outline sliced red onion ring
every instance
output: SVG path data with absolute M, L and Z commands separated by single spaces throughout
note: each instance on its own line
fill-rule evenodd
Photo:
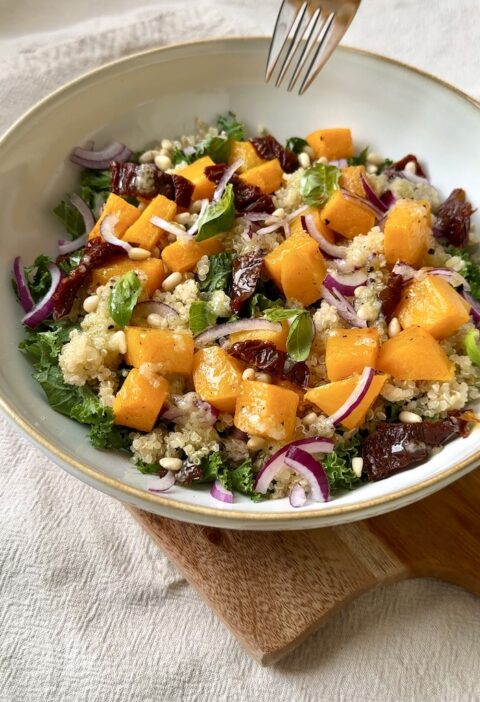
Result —
M 92 230 L 95 224 L 95 220 L 92 212 L 90 209 L 81 197 L 75 193 L 68 196 L 71 203 L 78 211 L 82 217 L 85 225 L 85 230 L 87 234 Z
M 70 155 L 70 161 L 85 168 L 97 170 L 102 170 L 108 168 L 113 160 L 120 162 L 127 161 L 132 155 L 132 151 L 122 143 L 114 141 L 103 149 L 99 150 L 87 149 L 80 147 L 74 148 Z
M 215 499 L 222 502 L 232 504 L 234 501 L 234 497 L 232 491 L 228 490 L 221 484 L 219 480 L 216 480 L 213 484 L 210 491 L 211 496 Z
M 175 477 L 173 471 L 167 471 L 165 475 L 159 478 L 157 482 L 155 483 L 155 487 L 149 489 L 150 492 L 155 493 L 159 493 L 164 492 L 170 489 L 175 483 Z
M 267 218 L 280 220 L 280 218 L 266 212 L 262 213 L 258 212 L 246 212 L 242 214 L 242 218 L 246 219 L 253 222 L 266 220 Z
M 71 241 L 59 240 L 58 243 L 58 251 L 60 255 L 66 255 L 75 251 L 85 246 L 88 240 L 88 235 L 86 232 L 85 234 Z
M 396 198 L 394 194 L 389 190 L 387 190 L 380 198 L 382 202 L 387 209 L 387 212 L 396 202 Z
M 25 312 L 29 312 L 34 307 L 35 303 L 31 295 L 25 275 L 24 268 L 20 257 L 15 257 L 13 264 L 12 271 L 15 281 L 20 302 Z
M 121 247 L 127 253 L 133 248 L 129 243 L 118 238 L 114 232 L 115 227 L 118 222 L 118 217 L 112 213 L 103 218 L 100 224 L 100 234 L 105 241 L 111 244 Z
M 349 274 L 344 274 L 333 272 L 328 273 L 323 283 L 326 288 L 332 292 L 335 289 L 344 295 L 349 296 L 353 296 L 357 288 L 366 284 L 367 280 L 367 274 L 360 269 L 353 273 Z
M 200 211 L 197 218 L 190 228 L 187 230 L 187 234 L 191 236 L 195 235 L 198 230 L 199 221 L 200 221 L 209 203 L 208 199 L 204 199 L 200 202 L 202 202 Z
M 370 387 L 375 375 L 375 370 L 370 367 L 365 367 L 353 392 L 335 413 L 329 416 L 328 419 L 333 425 L 337 425 L 351 414 L 360 404 L 365 397 Z
M 132 316 L 132 322 L 135 323 L 146 319 L 149 314 L 157 314 L 163 317 L 172 316 L 178 316 L 178 312 L 173 307 L 161 302 L 153 300 L 139 302 L 135 307 Z
M 292 212 L 286 216 L 287 221 L 290 222 L 308 209 L 308 205 L 302 205 L 302 206 Z
M 372 204 L 368 199 L 359 196 L 351 192 L 341 188 L 341 193 L 346 199 L 356 203 L 366 208 L 371 210 L 375 215 L 378 221 L 379 220 L 383 219 L 385 213 L 383 209 L 380 209 Z
M 400 171 L 398 175 L 408 180 L 413 183 L 425 183 L 429 184 L 429 182 L 427 178 L 425 178 L 406 170 L 402 170 L 404 171 Z
M 329 161 L 329 165 L 332 165 L 338 168 L 342 168 L 347 166 L 349 164 L 348 163 L 347 159 L 343 158 L 344 159 L 340 159 Z
M 220 414 L 219 410 L 209 403 L 203 400 L 193 392 L 182 396 L 175 396 L 172 398 L 175 404 L 160 415 L 163 420 L 177 423 L 181 420 L 190 418 L 192 413 L 192 404 L 200 413 L 204 423 L 210 426 L 214 425 Z
M 302 226 L 319 245 L 320 248 L 324 253 L 333 258 L 345 259 L 347 255 L 347 248 L 343 246 L 338 246 L 329 242 L 317 228 L 315 222 L 313 215 L 302 216 L 301 219 Z
M 213 202 L 219 201 L 222 196 L 226 186 L 238 168 L 242 166 L 244 162 L 243 159 L 239 158 L 234 161 L 225 171 L 216 188 L 213 195 Z
M 289 495 L 289 501 L 291 506 L 295 508 L 299 508 L 305 505 L 306 501 L 306 494 L 304 489 L 299 483 L 295 483 L 292 488 Z
M 332 259 L 329 261 L 329 265 L 332 266 L 342 274 L 347 274 L 355 272 L 357 270 L 354 265 L 350 263 L 343 259 Z
M 285 235 L 288 238 L 290 231 L 289 222 L 284 218 L 278 218 L 278 221 L 272 224 L 258 229 L 254 234 L 261 235 L 272 233 L 282 228 L 284 229 Z
M 363 174 L 360 174 L 362 184 L 365 191 L 366 197 L 373 206 L 380 212 L 384 213 L 388 210 L 388 206 L 380 199 L 370 185 L 366 177 L 363 176 Z
M 302 449 L 302 451 L 311 454 L 330 453 L 334 447 L 334 442 L 330 439 L 318 436 L 294 441 L 284 446 L 271 456 L 263 465 L 256 477 L 254 489 L 262 494 L 266 494 L 269 486 L 280 470 L 284 469 L 285 463 L 285 457 L 290 449 L 296 447 Z
M 185 237 L 187 234 L 187 232 L 177 225 L 173 223 L 158 216 L 155 216 L 150 219 L 150 221 L 153 225 L 160 228 L 169 233 L 177 237 L 181 236 Z
M 32 328 L 36 327 L 42 322 L 50 316 L 53 310 L 53 296 L 60 282 L 62 275 L 59 267 L 54 263 L 48 263 L 47 268 L 51 277 L 51 281 L 49 289 L 43 298 L 37 302 L 34 306 L 22 319 L 22 323 Z
M 447 267 L 438 268 L 423 269 L 418 273 L 424 273 L 427 275 L 432 275 L 444 278 L 448 282 L 454 287 L 462 286 L 466 291 L 470 291 L 470 286 L 468 282 L 461 274 L 454 270 Z
M 476 326 L 480 328 L 480 301 L 477 300 L 468 292 L 464 290 L 459 292 L 465 300 L 471 305 L 470 314 Z
M 276 332 L 281 332 L 281 324 L 270 322 L 264 319 L 245 319 L 218 325 L 212 326 L 194 336 L 196 346 L 207 344 L 234 333 L 246 331 L 265 330 Z
M 367 327 L 367 322 L 358 316 L 352 304 L 335 288 L 331 291 L 324 287 L 323 286 L 322 297 L 326 302 L 336 308 L 339 314 L 342 318 L 353 326 L 361 328 Z
M 404 283 L 410 282 L 416 278 L 417 274 L 417 270 L 408 264 L 397 261 L 392 270 L 393 273 L 402 276 Z
M 285 460 L 286 465 L 294 470 L 308 482 L 310 487 L 310 496 L 314 501 L 323 502 L 328 501 L 330 494 L 328 479 L 327 475 L 321 463 L 314 458 L 307 452 L 297 447 L 291 447 L 287 453 Z
M 248 434 L 235 427 L 232 432 L 230 437 L 239 441 L 246 442 L 248 441 Z

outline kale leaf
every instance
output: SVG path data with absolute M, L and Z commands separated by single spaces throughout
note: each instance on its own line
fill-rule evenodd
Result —
M 343 444 L 338 444 L 332 452 L 326 455 L 322 461 L 322 464 L 327 474 L 331 493 L 333 494 L 341 490 L 350 490 L 354 489 L 360 485 L 361 479 L 356 476 L 351 467 L 352 459 L 357 456 L 361 456 L 361 449 L 362 439 L 358 433 L 347 442 Z
M 452 247 L 448 247 L 447 250 L 451 256 L 458 256 L 465 262 L 465 268 L 461 272 L 471 287 L 470 294 L 480 301 L 480 263 L 474 260 L 469 252 L 465 250 Z
M 292 151 L 298 155 L 303 152 L 304 148 L 308 147 L 308 143 L 305 139 L 297 137 L 290 137 L 286 143 L 286 149 Z
M 225 132 L 227 136 L 230 140 L 241 141 L 245 139 L 245 126 L 240 122 L 232 111 L 228 111 L 228 112 L 218 117 L 217 122 L 219 130 Z

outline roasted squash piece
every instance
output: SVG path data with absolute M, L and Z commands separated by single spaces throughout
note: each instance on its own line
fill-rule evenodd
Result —
M 194 350 L 194 340 L 189 334 L 156 329 L 137 327 L 126 327 L 125 331 L 127 344 L 127 352 L 125 358 L 127 364 L 138 368 L 145 363 L 151 363 L 157 366 L 157 373 L 190 375 L 192 370 Z
M 115 418 L 115 424 L 125 426 L 139 431 L 148 432 L 152 431 L 165 401 L 169 393 L 169 382 L 164 378 L 157 375 L 153 383 L 143 375 L 140 370 L 133 368 L 129 373 L 121 388 L 114 399 L 113 410 Z
M 94 270 L 92 276 L 92 286 L 96 288 L 100 285 L 104 285 L 113 277 L 119 277 L 132 270 L 139 271 L 143 289 L 141 300 L 151 298 L 154 292 L 160 288 L 165 276 L 164 266 L 161 260 L 156 258 L 150 258 L 143 261 L 135 261 L 128 258 L 128 256 L 120 256 L 111 260 L 107 265 Z
M 330 383 L 307 391 L 305 395 L 305 400 L 317 406 L 328 416 L 334 414 L 344 403 L 350 396 L 355 389 L 359 381 L 360 376 L 356 375 L 349 378 L 335 382 Z M 348 429 L 356 428 L 362 424 L 368 411 L 380 393 L 388 376 L 380 374 L 374 377 L 367 393 L 357 408 L 341 422 L 344 427 Z
M 164 248 L 161 255 L 164 262 L 170 271 L 177 272 L 186 272 L 193 271 L 200 258 L 205 255 L 210 256 L 223 251 L 223 244 L 220 236 L 216 236 L 201 242 L 197 242 L 192 239 L 180 239 L 170 244 Z
M 373 328 L 365 329 L 352 329 L 339 330 L 329 336 L 326 343 L 326 369 L 329 380 L 334 381 L 342 380 L 354 374 L 360 374 L 365 367 L 376 367 L 377 358 L 379 349 L 379 337 L 378 330 Z
M 195 161 L 191 164 L 177 172 L 182 176 L 192 182 L 194 186 L 194 190 L 192 194 L 192 201 L 202 199 L 211 199 L 215 189 L 215 184 L 208 179 L 204 172 L 206 167 L 215 165 L 213 161 L 208 155 Z
M 414 326 L 419 326 L 425 329 L 437 339 L 443 339 L 455 333 L 458 329 L 469 321 L 469 305 L 465 306 L 465 301 L 447 281 L 435 275 L 428 275 L 424 278 L 413 282 L 403 291 L 401 300 L 395 313 L 404 329 Z
M 321 253 L 317 248 L 308 254 L 305 248 L 300 250 L 292 251 L 286 258 L 282 266 L 281 277 L 281 287 L 286 298 L 290 300 L 298 300 L 303 306 L 308 307 L 322 297 L 323 282 L 326 275 L 326 263 Z
M 414 380 L 449 381 L 453 379 L 454 373 L 453 365 L 440 345 L 429 332 L 418 326 L 412 326 L 387 341 L 381 346 L 377 362 L 377 368 L 389 374 L 395 378 L 403 380 Z
M 177 212 L 177 208 L 176 203 L 162 195 L 158 195 L 150 202 L 133 225 L 129 227 L 123 236 L 123 240 L 149 250 L 152 250 L 161 240 L 164 246 L 167 242 L 167 238 L 164 230 L 156 226 L 150 222 L 152 217 L 157 216 L 169 221 L 173 220 Z
M 287 320 L 280 323 L 282 326 L 281 331 L 261 330 L 238 332 L 230 335 L 230 342 L 233 344 L 244 341 L 253 340 L 259 340 L 273 343 L 279 350 L 286 351 L 286 342 L 289 328 Z
M 342 168 L 339 183 L 341 187 L 361 197 L 365 197 L 365 190 L 362 181 L 362 177 L 366 179 L 366 171 L 363 165 L 357 166 L 347 166 Z
M 292 438 L 296 422 L 296 414 L 299 402 L 299 398 L 296 393 L 288 389 L 271 384 L 257 381 L 243 381 L 240 390 L 236 403 L 236 407 L 234 419 L 234 425 L 240 430 L 252 435 L 259 436 L 277 441 L 288 441 Z
M 130 226 L 140 217 L 141 213 L 139 209 L 114 193 L 110 193 L 100 216 L 95 225 L 90 232 L 88 238 L 91 239 L 100 236 L 100 225 L 103 219 L 108 215 L 114 215 L 118 217 L 118 221 L 115 226 L 115 234 L 118 238 L 122 237 Z
M 351 131 L 347 128 L 334 128 L 332 129 L 325 129 L 317 130 L 308 135 L 306 140 L 311 148 L 312 148 L 317 159 L 324 157 L 328 160 L 336 160 L 344 158 L 351 158 L 353 155 L 353 145 Z
M 282 290 L 282 280 L 281 282 L 283 264 L 286 263 L 287 257 L 293 252 L 303 252 L 306 257 L 315 255 L 319 251 L 318 244 L 305 232 L 301 231 L 300 233 L 295 233 L 266 255 L 264 260 L 264 264 L 268 274 L 273 280 L 279 289 Z
M 269 194 L 279 189 L 282 183 L 283 173 L 280 163 L 278 159 L 273 159 L 246 171 L 240 175 L 241 180 L 250 185 L 256 186 L 265 194 Z
M 351 239 L 358 235 L 367 234 L 375 224 L 375 216 L 371 209 L 363 205 L 344 196 L 340 190 L 336 190 L 329 199 L 322 211 L 322 219 L 325 224 L 346 238 Z
M 202 399 L 210 403 L 222 412 L 234 413 L 236 402 L 242 382 L 242 373 L 245 366 L 239 361 L 231 356 L 224 350 L 217 345 L 196 351 L 193 361 L 193 379 L 195 390 Z
M 393 266 L 398 260 L 415 267 L 420 267 L 427 252 L 431 235 L 430 224 L 430 206 L 423 201 L 407 200 L 398 200 L 387 216 L 384 227 L 384 249 L 387 262 Z
M 316 207 L 309 207 L 290 222 L 290 236 L 297 234 L 307 233 L 302 224 L 302 216 L 313 215 L 316 227 L 329 243 L 335 243 L 335 232 L 323 223 L 321 215 L 321 210 Z
M 243 164 L 239 168 L 237 172 L 242 173 L 261 165 L 266 162 L 265 160 L 260 157 L 252 144 L 248 141 L 232 141 L 230 149 L 230 153 L 228 163 L 230 165 L 239 158 L 243 160 Z

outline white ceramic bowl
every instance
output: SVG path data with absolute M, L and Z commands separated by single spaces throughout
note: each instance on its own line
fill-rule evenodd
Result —
M 452 88 L 417 71 L 373 55 L 343 48 L 337 51 L 309 92 L 302 99 L 264 84 L 263 76 L 268 44 L 267 39 L 233 39 L 181 45 L 142 53 L 106 66 L 67 85 L 37 105 L 11 128 L 0 142 L 0 207 L 3 331 L 0 372 L 0 403 L 6 415 L 38 446 L 65 470 L 103 491 L 143 509 L 169 517 L 215 526 L 256 530 L 309 528 L 341 523 L 367 517 L 411 503 L 444 486 L 471 470 L 480 458 L 480 431 L 475 431 L 469 438 L 454 441 L 428 462 L 380 482 L 367 485 L 323 505 L 312 503 L 294 511 L 285 499 L 255 504 L 240 496 L 234 505 L 222 505 L 211 498 L 208 491 L 176 487 L 161 497 L 147 491 L 151 478 L 139 474 L 126 458 L 110 452 L 98 452 L 89 445 L 81 426 L 51 410 L 37 384 L 30 378 L 31 367 L 16 349 L 23 333 L 20 323 L 20 310 L 12 294 L 9 276 L 12 258 L 19 254 L 29 262 L 40 252 L 55 253 L 56 240 L 63 232 L 50 211 L 63 194 L 77 185 L 78 171 L 67 159 L 72 146 L 94 137 L 99 144 L 118 138 L 137 150 L 160 137 L 191 133 L 195 116 L 207 121 L 229 108 L 236 112 L 254 133 L 259 123 L 267 125 L 281 141 L 292 135 L 303 135 L 320 126 L 350 126 L 358 149 L 368 144 L 374 150 L 397 159 L 409 151 L 418 154 L 427 163 L 434 183 L 446 194 L 454 187 L 465 187 L 476 206 L 480 201 L 477 191 L 480 156 L 480 113 L 477 104 Z

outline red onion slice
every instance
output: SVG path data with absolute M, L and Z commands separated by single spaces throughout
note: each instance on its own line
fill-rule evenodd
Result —
M 150 492 L 155 493 L 159 493 L 164 492 L 170 489 L 175 483 L 175 477 L 173 471 L 167 471 L 165 475 L 159 478 L 154 487 L 149 489 Z
M 455 287 L 463 286 L 464 290 L 468 291 L 470 290 L 470 286 L 468 282 L 461 274 L 454 270 L 446 267 L 439 268 L 423 269 L 418 273 L 424 273 L 427 275 L 432 275 L 444 278 L 448 283 Z
M 95 220 L 92 212 L 90 209 L 81 197 L 75 193 L 68 196 L 71 203 L 78 211 L 82 217 L 85 225 L 85 230 L 87 234 L 92 230 L 95 224 Z
M 59 240 L 58 243 L 58 251 L 60 255 L 66 255 L 75 251 L 85 246 L 88 240 L 88 235 L 86 232 L 85 234 L 71 241 Z
M 53 310 L 53 296 L 60 282 L 62 275 L 59 267 L 54 263 L 50 263 L 46 266 L 50 273 L 51 281 L 49 289 L 43 298 L 37 302 L 35 306 L 21 319 L 22 323 L 32 328 L 36 327 L 42 322 L 50 316 Z
M 398 261 L 394 266 L 392 270 L 393 273 L 402 276 L 404 283 L 410 282 L 416 278 L 417 274 L 417 270 L 411 266 L 402 262 Z
M 70 161 L 85 168 L 97 170 L 102 170 L 108 168 L 113 160 L 120 162 L 126 161 L 132 156 L 132 152 L 122 142 L 113 142 L 101 150 L 95 150 L 78 147 L 74 148 L 70 155 Z
M 370 367 L 365 367 L 360 377 L 357 385 L 352 393 L 336 412 L 328 417 L 328 419 L 333 425 L 337 425 L 351 414 L 360 404 L 365 397 L 370 387 L 375 375 L 375 370 Z
M 295 508 L 299 508 L 305 505 L 306 501 L 306 494 L 304 489 L 299 483 L 295 483 L 292 488 L 289 495 L 289 501 L 291 506 Z
M 218 325 L 212 326 L 194 336 L 196 346 L 208 344 L 216 340 L 234 333 L 246 331 L 265 330 L 276 332 L 281 332 L 281 324 L 257 318 L 258 319 L 245 319 Z
M 333 259 L 329 261 L 329 265 L 334 267 L 339 273 L 344 274 L 349 274 L 355 272 L 356 269 L 354 265 L 350 263 L 343 259 Z
M 20 302 L 25 312 L 29 312 L 34 307 L 35 303 L 31 295 L 25 275 L 24 268 L 20 257 L 15 257 L 13 264 L 12 271 L 15 281 Z
M 263 465 L 256 477 L 254 489 L 262 494 L 266 494 L 269 486 L 280 470 L 284 469 L 285 463 L 285 457 L 290 448 L 297 447 L 310 454 L 330 453 L 334 447 L 334 442 L 330 439 L 318 436 L 294 441 L 284 446 L 271 456 Z
M 470 314 L 476 326 L 480 328 L 480 301 L 477 300 L 468 292 L 464 290 L 459 292 L 465 300 L 471 305 Z
M 352 304 L 335 288 L 331 291 L 324 287 L 323 286 L 322 297 L 326 302 L 336 308 L 339 314 L 342 318 L 353 326 L 361 328 L 367 327 L 367 322 L 358 316 Z
M 375 207 L 377 211 L 384 213 L 388 211 L 388 207 L 377 195 L 370 185 L 366 177 L 363 176 L 363 174 L 360 174 L 361 181 L 367 198 L 371 205 Z
M 150 219 L 150 221 L 153 225 L 160 228 L 169 233 L 172 234 L 178 238 L 180 236 L 186 236 L 187 232 L 177 225 L 173 223 L 158 216 L 155 216 Z
M 308 205 L 303 205 L 290 213 L 286 216 L 287 221 L 290 222 L 308 209 Z
M 328 161 L 329 165 L 332 165 L 338 168 L 342 168 L 347 166 L 349 164 L 348 163 L 347 159 L 343 158 L 344 159 L 339 159 Z
M 415 174 L 410 172 L 411 171 L 403 170 L 398 173 L 399 176 L 404 178 L 415 184 L 420 183 L 424 183 L 429 184 L 429 183 L 428 179 Z
M 220 414 L 219 410 L 209 403 L 203 400 L 193 392 L 182 396 L 175 396 L 171 399 L 176 403 L 161 415 L 163 420 L 177 423 L 181 420 L 190 418 L 192 413 L 192 404 L 201 414 L 201 418 L 206 425 L 213 426 L 216 422 Z
M 313 215 L 302 216 L 301 218 L 302 226 L 317 243 L 322 251 L 333 258 L 345 259 L 347 255 L 347 248 L 343 246 L 338 246 L 329 242 L 317 228 L 315 222 Z
M 272 233 L 282 228 L 284 229 L 286 236 L 288 236 L 290 230 L 289 225 L 286 219 L 280 219 L 279 217 L 278 221 L 272 224 L 258 229 L 255 233 L 257 235 L 263 235 L 267 234 Z
M 118 222 L 118 217 L 112 213 L 103 218 L 100 224 L 100 233 L 102 237 L 106 242 L 122 248 L 127 253 L 133 248 L 129 243 L 118 238 L 114 232 L 115 227 Z
M 326 288 L 332 292 L 335 289 L 344 295 L 349 296 L 353 296 L 357 288 L 365 285 L 367 281 L 367 274 L 361 270 L 355 272 L 350 274 L 343 274 L 335 272 L 329 272 L 326 277 L 323 284 Z
M 396 198 L 394 194 L 389 190 L 387 190 L 380 198 L 382 202 L 387 209 L 387 211 L 391 209 L 396 202 Z
M 341 192 L 345 199 L 349 200 L 366 208 L 371 210 L 375 215 L 377 220 L 383 219 L 385 212 L 383 209 L 380 209 L 372 204 L 368 199 L 361 197 L 351 192 L 341 188 Z
M 320 502 L 324 502 L 328 501 L 330 494 L 328 479 L 327 475 L 321 463 L 314 458 L 307 452 L 297 447 L 291 447 L 287 453 L 285 460 L 286 465 L 291 468 L 305 479 L 309 483 L 310 489 L 310 497 L 315 501 Z
M 196 220 L 192 225 L 187 231 L 187 234 L 191 236 L 195 235 L 197 233 L 198 229 L 199 222 L 204 214 L 207 207 L 208 207 L 209 202 L 206 198 L 201 201 L 201 207 L 200 211 Z
M 135 306 L 132 316 L 133 325 L 146 320 L 149 314 L 157 314 L 163 317 L 174 316 L 178 316 L 178 312 L 173 307 L 161 302 L 153 300 L 141 302 Z
M 211 496 L 215 499 L 222 502 L 232 504 L 234 501 L 234 497 L 232 491 L 228 490 L 221 484 L 219 480 L 216 480 L 213 484 L 210 491 Z
M 225 171 L 216 188 L 213 195 L 213 201 L 217 202 L 222 196 L 226 186 L 238 168 L 242 166 L 244 162 L 243 159 L 239 158 L 234 161 Z

